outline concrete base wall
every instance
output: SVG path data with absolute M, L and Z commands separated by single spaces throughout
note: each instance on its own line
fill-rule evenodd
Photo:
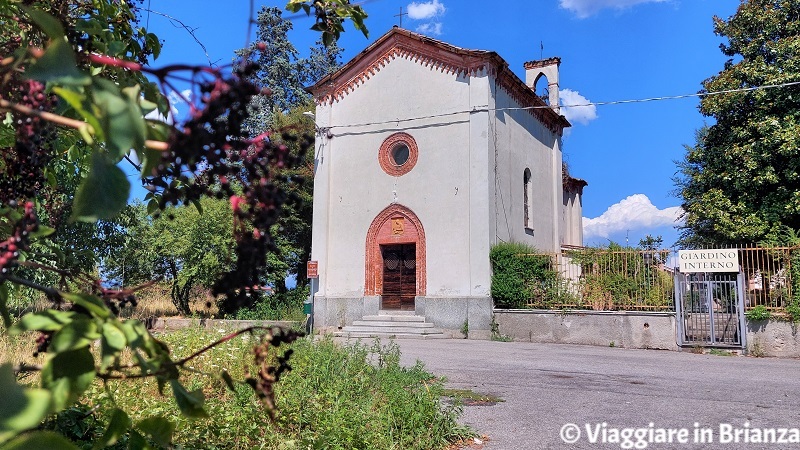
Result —
M 517 341 L 547 343 L 562 343 L 630 348 L 680 350 L 676 340 L 675 314 L 671 313 L 607 312 L 595 311 L 504 310 L 495 310 L 494 315 L 499 334 Z
M 313 312 L 314 318 L 314 329 L 324 333 L 334 332 L 348 325 L 352 324 L 354 320 L 359 320 L 368 315 L 377 315 L 379 310 L 380 301 L 380 297 L 376 296 L 339 298 L 341 297 L 320 297 L 318 296 L 314 298 Z
M 493 304 L 490 297 L 416 297 L 416 314 L 425 317 L 427 321 L 432 323 L 450 337 L 455 338 L 464 338 L 484 340 L 490 339 L 491 320 Z M 462 333 L 467 330 L 467 337 Z
M 441 329 L 446 336 L 453 338 L 466 338 L 462 332 L 466 325 L 468 339 L 489 339 L 492 315 L 492 299 L 488 297 L 415 297 L 415 314 L 425 317 L 427 322 L 433 323 L 436 328 Z M 314 329 L 320 333 L 332 333 L 368 315 L 377 315 L 380 307 L 380 296 L 375 296 L 349 298 L 314 297 Z
M 771 320 L 763 321 L 748 321 L 747 322 L 746 342 L 748 354 L 752 356 L 760 356 L 781 357 L 800 358 L 800 337 L 798 333 L 798 328 L 800 324 L 786 321 Z

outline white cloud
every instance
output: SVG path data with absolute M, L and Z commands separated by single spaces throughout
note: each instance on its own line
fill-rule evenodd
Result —
M 438 36 L 442 34 L 442 22 L 429 22 L 418 26 L 416 29 L 416 31 L 422 34 L 428 34 Z
M 588 105 L 591 102 L 578 92 L 568 89 L 564 89 L 559 91 L 560 104 L 562 105 L 561 112 L 570 123 L 579 123 L 585 125 L 591 121 L 597 119 L 598 117 L 595 105 Z M 580 106 L 568 107 L 563 105 L 585 105 L 587 106 Z
M 409 18 L 415 20 L 424 20 L 432 18 L 442 14 L 446 11 L 445 5 L 436 0 L 431 0 L 433 1 L 419 3 L 415 2 L 410 3 L 407 7 L 408 15 Z
M 679 218 L 682 213 L 681 207 L 669 207 L 661 210 L 654 206 L 648 197 L 643 194 L 634 194 L 611 206 L 600 216 L 596 218 L 583 218 L 584 235 L 586 239 L 597 237 L 607 238 L 612 234 L 626 231 L 680 225 Z
M 585 18 L 593 15 L 603 9 L 612 8 L 620 10 L 632 7 L 639 4 L 646 3 L 658 3 L 670 0 L 560 0 L 560 7 L 572 11 L 580 18 Z
M 169 101 L 170 109 L 166 118 L 156 109 L 145 115 L 145 119 L 159 120 L 169 124 L 173 124 L 176 116 L 178 116 L 180 112 L 179 107 L 187 104 L 187 101 L 191 102 L 193 92 L 188 89 L 180 92 L 180 94 L 175 91 L 171 91 L 167 96 Z

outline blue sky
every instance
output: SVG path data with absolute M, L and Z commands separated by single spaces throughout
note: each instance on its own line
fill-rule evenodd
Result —
M 713 15 L 728 19 L 737 9 L 740 0 L 512 0 L 491 3 L 484 0 L 437 0 L 410 2 L 402 0 L 368 0 L 362 5 L 368 14 L 369 39 L 348 26 L 340 41 L 345 62 L 399 22 L 398 13 L 404 11 L 402 27 L 466 48 L 496 51 L 524 81 L 524 61 L 561 56 L 561 104 L 579 104 L 692 94 L 701 89 L 701 82 L 721 70 L 726 59 L 718 47 L 724 41 L 713 33 Z M 667 246 L 676 241 L 675 218 L 679 213 L 680 200 L 674 195 L 675 162 L 684 156 L 684 144 L 693 144 L 695 130 L 709 121 L 697 112 L 698 98 L 567 109 L 565 113 L 574 125 L 563 139 L 564 154 L 573 175 L 588 181 L 583 204 L 585 244 L 603 244 L 610 240 L 634 245 L 647 234 L 662 235 Z M 226 64 L 232 60 L 234 50 L 245 46 L 250 5 L 248 0 L 145 0 L 153 12 L 142 17 L 152 31 L 167 42 L 156 66 L 177 62 Z M 290 38 L 301 53 L 306 53 L 319 34 L 308 30 L 313 20 L 286 13 L 295 26 Z M 191 28 L 205 50 L 178 24 L 165 18 L 163 14 L 177 18 Z M 263 5 L 283 7 L 285 2 L 256 2 L 256 11 Z

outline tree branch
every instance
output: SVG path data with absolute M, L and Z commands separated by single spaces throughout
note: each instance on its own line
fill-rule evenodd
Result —
M 53 123 L 64 126 L 76 129 L 86 128 L 90 133 L 94 133 L 93 127 L 88 123 L 78 120 L 72 119 L 45 111 L 41 111 L 0 98 L 0 110 L 15 111 L 28 116 L 34 116 Z M 170 145 L 166 142 L 151 140 L 145 140 L 145 147 L 155 150 L 162 151 L 167 151 Z
M 50 287 L 44 286 L 29 280 L 21 278 L 16 277 L 12 275 L 0 275 L 0 281 L 9 281 L 13 283 L 19 284 L 45 293 L 48 297 L 55 298 L 61 298 L 59 291 Z

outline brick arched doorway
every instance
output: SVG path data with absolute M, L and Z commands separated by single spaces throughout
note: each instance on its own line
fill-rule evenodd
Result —
M 418 217 L 408 208 L 399 204 L 392 204 L 375 217 L 368 231 L 366 241 L 365 295 L 380 295 L 382 299 L 381 309 L 414 309 L 414 296 L 425 296 L 426 284 L 426 250 L 424 229 Z

